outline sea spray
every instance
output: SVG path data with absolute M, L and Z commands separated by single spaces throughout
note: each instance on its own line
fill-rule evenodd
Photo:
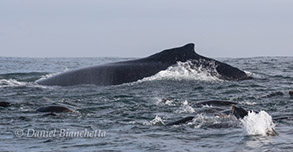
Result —
M 150 121 L 146 121 L 142 124 L 145 125 L 165 125 L 161 117 L 160 117 L 156 115 L 154 119 Z
M 173 104 L 174 101 L 170 99 L 158 97 L 155 97 L 154 100 L 156 105 L 162 105 L 175 106 L 174 102 Z
M 52 77 L 61 73 L 63 72 L 56 72 L 57 73 L 50 73 L 42 76 L 40 79 L 36 80 L 36 82 L 40 81 L 41 80 L 48 79 L 46 78 Z M 64 72 L 68 70 L 64 70 L 63 73 Z
M 152 76 L 145 78 L 139 81 L 144 81 L 163 80 L 192 80 L 211 81 L 222 81 L 216 76 L 218 75 L 216 70 L 215 63 L 211 63 L 207 64 L 210 66 L 203 66 L 204 64 L 200 62 L 205 62 L 203 61 L 196 61 L 199 63 L 194 63 L 190 61 L 186 61 L 188 62 L 177 62 L 177 64 L 169 67 L 168 69 L 160 71 L 160 72 Z M 197 65 L 199 66 L 194 66 Z
M 275 130 L 275 125 L 273 122 L 272 118 L 268 113 L 264 111 L 260 111 L 259 113 L 255 113 L 254 111 L 250 111 L 247 116 L 244 117 L 241 121 L 243 125 L 245 133 L 248 135 L 261 135 L 265 136 L 270 135 L 277 135 L 277 134 Z
M 194 108 L 193 108 L 189 105 L 188 101 L 185 100 L 182 104 L 182 108 L 181 106 L 177 111 L 176 109 L 176 113 L 194 113 L 195 112 Z
M 215 128 L 219 129 L 220 128 L 225 128 L 236 127 L 240 124 L 239 123 L 235 123 L 235 119 L 234 121 L 233 117 L 228 116 L 228 115 L 224 117 L 222 116 L 216 116 L 206 115 L 201 113 L 196 115 L 191 123 L 188 124 L 193 125 L 194 125 L 194 128 Z
M 5 79 L 0 79 L 0 87 L 9 87 L 20 86 L 24 86 L 28 83 L 24 82 L 20 82 L 14 79 L 7 79 L 9 80 Z
M 0 88 L 8 88 L 19 87 L 34 88 L 51 88 L 47 86 L 42 86 L 37 84 L 33 82 L 26 82 L 20 81 L 13 79 L 0 79 Z

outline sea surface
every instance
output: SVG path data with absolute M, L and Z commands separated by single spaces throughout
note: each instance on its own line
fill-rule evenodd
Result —
M 42 152 L 47 151 L 76 151 L 83 152 L 106 151 L 196 151 L 213 151 L 217 152 L 242 151 L 291 152 L 293 148 L 293 99 L 288 92 L 293 89 L 293 57 L 264 57 L 242 58 L 218 58 L 218 60 L 239 68 L 251 75 L 254 79 L 241 81 L 224 81 L 212 76 L 204 68 L 192 69 L 185 63 L 180 63 L 151 77 L 145 78 L 136 82 L 112 86 L 81 85 L 68 87 L 50 86 L 42 86 L 35 83 L 36 80 L 42 79 L 71 69 L 131 59 L 132 58 L 28 58 L 0 57 L 0 101 L 5 101 L 11 103 L 11 107 L 0 107 L 1 116 L 0 123 L 0 151 Z M 231 106 L 198 105 L 197 103 L 211 100 L 222 100 L 236 102 L 238 106 L 251 111 L 245 120 L 238 120 L 232 115 L 225 116 L 212 114 L 208 111 L 231 109 Z M 38 108 L 51 105 L 59 105 L 68 107 L 75 112 L 51 114 L 36 112 Z M 188 116 L 196 116 L 191 122 L 185 124 L 173 126 L 164 125 Z M 267 135 L 266 131 L 273 129 L 279 134 L 276 136 Z

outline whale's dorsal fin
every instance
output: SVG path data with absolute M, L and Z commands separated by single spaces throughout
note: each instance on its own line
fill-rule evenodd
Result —
M 169 49 L 167 49 L 155 54 L 150 56 L 144 59 L 149 60 L 157 61 L 168 62 L 175 63 L 178 61 L 184 62 L 191 59 L 197 59 L 199 56 L 195 53 L 194 46 L 196 46 L 192 43 L 191 43 L 184 45 L 185 46 Z

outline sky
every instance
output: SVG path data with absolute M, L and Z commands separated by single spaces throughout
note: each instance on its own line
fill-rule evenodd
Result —
M 145 57 L 163 50 L 184 45 L 188 43 L 196 43 L 196 53 L 209 57 L 244 57 L 267 56 L 293 56 L 293 0 L 287 0 L 143 0 L 29 0 L 0 0 L 0 56 L 13 57 Z

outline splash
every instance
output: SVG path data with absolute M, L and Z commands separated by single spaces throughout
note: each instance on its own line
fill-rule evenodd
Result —
M 54 76 L 62 73 L 71 70 L 66 66 L 65 65 L 63 71 L 52 73 L 51 73 L 41 76 L 41 78 L 35 81 L 38 81 L 46 79 L 50 77 L 53 77 Z
M 253 77 L 258 76 L 258 75 L 249 71 L 245 71 L 244 69 L 244 71 L 248 77 Z
M 243 102 L 239 102 L 240 104 L 249 105 L 256 105 L 257 103 L 256 102 L 244 101 Z
M 148 122 L 149 121 L 147 121 L 142 124 L 147 125 L 165 125 L 161 117 L 160 117 L 156 115 L 154 119 Z
M 182 107 L 180 107 L 177 111 L 176 109 L 176 113 L 193 113 L 196 111 L 189 105 L 188 101 L 185 100 L 182 104 L 183 104 Z
M 245 71 L 244 69 L 244 71 L 248 77 L 257 78 L 258 79 L 262 79 L 266 78 L 266 76 L 256 73 L 249 71 Z
M 275 130 L 275 125 L 273 122 L 272 118 L 268 113 L 264 111 L 260 111 L 259 113 L 256 113 L 252 111 L 248 113 L 248 116 L 244 117 L 241 121 L 244 127 L 244 129 L 247 135 L 261 135 L 265 136 L 270 135 L 277 135 L 276 131 Z
M 238 125 L 233 118 L 228 115 L 224 117 L 222 116 L 209 116 L 202 114 L 198 114 L 193 120 L 193 121 L 188 124 L 190 125 L 194 125 L 194 128 L 223 128 L 236 127 Z
M 220 81 L 220 80 L 217 76 L 219 75 L 218 74 L 216 70 L 216 66 L 214 62 L 207 61 L 203 60 L 202 60 L 197 61 L 177 62 L 177 64 L 169 67 L 168 69 L 161 71 L 158 73 L 150 77 L 145 78 L 139 81 L 144 81 L 163 80 L 192 80 L 211 81 Z
M 0 79 L 0 88 L 15 87 L 29 87 L 44 88 L 49 88 L 47 87 L 41 86 L 36 84 L 32 82 L 21 82 L 14 79 Z
M 24 82 L 20 82 L 14 79 L 7 79 L 9 80 L 5 79 L 1 79 L 0 82 L 0 87 L 9 87 L 20 86 L 24 86 L 27 84 Z
M 44 75 L 39 79 L 35 81 L 38 81 L 43 80 L 48 78 L 59 74 L 63 72 L 58 72 L 56 73 L 52 73 Z M 66 70 L 67 69 L 63 70 L 66 71 Z
M 156 97 L 154 99 L 156 105 L 163 105 L 174 106 L 176 105 L 172 102 L 174 101 L 166 98 Z

